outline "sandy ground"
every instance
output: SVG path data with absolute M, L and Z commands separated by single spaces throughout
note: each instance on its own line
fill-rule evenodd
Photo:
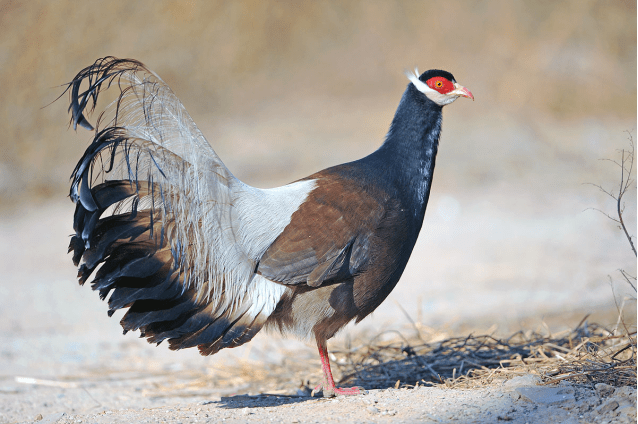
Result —
M 183 402 L 167 402 L 161 397 L 126 396 L 132 382 L 136 385 L 149 384 L 149 380 L 101 381 L 74 388 L 48 387 L 44 385 L 34 388 L 16 388 L 15 393 L 4 395 L 14 397 L 22 395 L 23 401 L 2 413 L 11 418 L 19 408 L 24 411 L 20 421 L 47 423 L 131 423 L 162 422 L 177 423 L 222 422 L 232 423 L 255 422 L 320 423 L 329 422 L 360 423 L 389 422 L 431 422 L 492 423 L 500 421 L 518 423 L 630 423 L 636 422 L 636 389 L 631 387 L 615 388 L 601 383 L 594 388 L 575 386 L 565 383 L 553 387 L 539 386 L 535 376 L 527 375 L 514 378 L 497 385 L 469 390 L 431 388 L 370 390 L 366 395 L 330 399 L 295 396 L 260 395 L 214 396 L 209 395 L 192 396 Z M 50 413 L 52 399 L 66 406 Z M 25 392 L 30 392 L 26 401 Z

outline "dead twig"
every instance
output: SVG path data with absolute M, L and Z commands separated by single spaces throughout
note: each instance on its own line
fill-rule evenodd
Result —
M 620 162 L 610 159 L 601 159 L 614 163 L 620 168 L 621 172 L 620 183 L 617 191 L 612 189 L 608 190 L 597 184 L 587 183 L 596 187 L 601 191 L 616 201 L 616 213 L 617 217 L 613 217 L 609 214 L 597 208 L 588 208 L 598 211 L 613 221 L 619 224 L 619 228 L 623 231 L 635 256 L 638 256 L 632 237 L 626 227 L 623 217 L 625 205 L 622 199 L 634 182 L 632 178 L 635 152 L 635 148 L 632 135 L 628 130 L 629 150 L 622 149 L 618 151 L 621 155 Z

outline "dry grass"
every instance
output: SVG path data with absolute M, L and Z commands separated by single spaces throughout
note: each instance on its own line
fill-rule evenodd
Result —
M 371 339 L 364 336 L 344 347 L 332 349 L 330 355 L 335 376 L 343 375 L 338 384 L 342 386 L 358 385 L 367 389 L 406 388 L 421 386 L 441 386 L 450 388 L 471 389 L 500 383 L 515 376 L 531 374 L 539 376 L 544 384 L 553 384 L 564 380 L 582 384 L 604 383 L 615 386 L 636 386 L 636 328 L 629 330 L 619 322 L 614 329 L 588 322 L 586 316 L 574 329 L 552 334 L 547 327 L 537 331 L 519 331 L 506 338 L 499 338 L 492 335 L 453 337 L 440 333 L 429 334 L 427 343 L 417 333 L 409 339 L 397 331 L 381 333 Z M 312 386 L 321 379 L 321 373 L 318 358 L 313 349 L 306 352 L 290 352 L 282 363 L 269 365 L 246 361 L 235 366 L 212 370 L 201 382 L 210 387 L 226 387 L 228 394 L 245 393 L 252 394 L 267 393 L 275 395 L 308 395 Z
M 522 374 L 534 374 L 540 376 L 546 385 L 565 380 L 580 383 L 605 383 L 616 386 L 636 385 L 636 332 L 618 328 L 608 329 L 598 324 L 588 323 L 586 318 L 574 329 L 555 334 L 544 335 L 534 331 L 518 332 L 507 338 L 498 338 L 488 335 L 447 338 L 441 341 L 425 343 L 417 338 L 410 340 L 400 336 L 389 342 L 379 343 L 374 341 L 351 348 L 333 352 L 344 377 L 340 384 L 356 384 L 368 388 L 411 387 L 421 385 L 442 385 L 452 388 L 471 388 L 481 386 Z

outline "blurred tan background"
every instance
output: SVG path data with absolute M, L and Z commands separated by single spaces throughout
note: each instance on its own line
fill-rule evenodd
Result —
M 361 157 L 380 146 L 407 82 L 403 70 L 410 67 L 446 69 L 475 94 L 475 103 L 463 98 L 446 108 L 432 195 L 421 236 L 402 282 L 375 315 L 361 324 L 381 328 L 389 323 L 407 322 L 397 302 L 414 318 L 436 327 L 458 320 L 514 327 L 557 315 L 574 324 L 587 312 L 615 311 L 613 288 L 620 303 L 629 292 L 616 269 L 623 268 L 635 276 L 636 259 L 616 225 L 590 207 L 613 213 L 614 202 L 586 182 L 613 188 L 619 183 L 620 169 L 600 158 L 618 159 L 617 149 L 628 148 L 627 132 L 636 135 L 636 3 L 632 1 L 411 1 L 285 2 L 263 1 L 108 1 L 0 1 L 0 269 L 0 337 L 9 343 L 1 343 L 0 373 L 54 373 L 83 363 L 89 353 L 98 358 L 110 343 L 144 343 L 133 336 L 121 337 L 116 318 L 109 320 L 96 294 L 74 283 L 75 271 L 65 250 L 72 230 L 73 204 L 66 198 L 70 173 L 90 139 L 89 131 L 74 132 L 68 127 L 67 95 L 50 105 L 79 70 L 106 55 L 139 59 L 155 71 L 171 86 L 229 168 L 243 181 L 262 188 L 287 183 L 326 167 Z M 627 196 L 626 219 L 635 235 L 635 184 Z M 197 353 L 171 353 L 172 362 Z M 635 302 L 626 307 L 635 316 Z
M 90 135 L 82 132 L 78 138 L 65 126 L 67 97 L 43 109 L 62 92 L 59 85 L 68 81 L 81 69 L 103 55 L 136 58 L 157 72 L 176 92 L 209 139 L 237 174 L 256 184 L 264 180 L 286 182 L 332 164 L 358 157 L 379 145 L 406 83 L 402 70 L 418 66 L 422 71 L 434 67 L 449 70 L 475 93 L 476 103 L 459 102 L 447 111 L 442 153 L 451 157 L 437 169 L 437 185 L 486 186 L 552 168 L 551 160 L 572 161 L 580 166 L 594 166 L 583 159 L 605 157 L 622 144 L 624 130 L 633 130 L 636 116 L 636 18 L 635 1 L 570 1 L 392 2 L 388 1 L 336 2 L 209 1 L 193 2 L 131 2 L 1 1 L 0 6 L 0 125 L 3 129 L 0 156 L 0 197 L 4 206 L 44 199 L 59 199 L 65 190 L 71 170 Z M 567 136 L 585 138 L 577 142 L 565 141 L 562 134 L 546 140 L 541 135 L 551 123 L 571 126 Z M 553 154 L 539 165 L 526 158 L 532 148 Z M 515 175 L 504 174 L 513 161 L 517 163 Z M 441 181 L 459 174 L 463 177 L 453 183 Z M 527 134 L 517 134 L 519 126 L 527 127 Z M 608 141 L 602 134 L 608 131 L 614 138 Z M 535 139 L 527 146 L 525 136 Z

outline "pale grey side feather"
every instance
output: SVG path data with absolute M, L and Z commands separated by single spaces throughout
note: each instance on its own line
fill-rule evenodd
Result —
M 250 303 L 250 307 L 246 313 L 253 318 L 260 314 L 260 313 L 267 317 L 274 311 L 282 296 L 287 291 L 291 291 L 290 287 L 269 280 L 258 274 L 254 274 L 253 279 L 246 292 L 246 300 Z

